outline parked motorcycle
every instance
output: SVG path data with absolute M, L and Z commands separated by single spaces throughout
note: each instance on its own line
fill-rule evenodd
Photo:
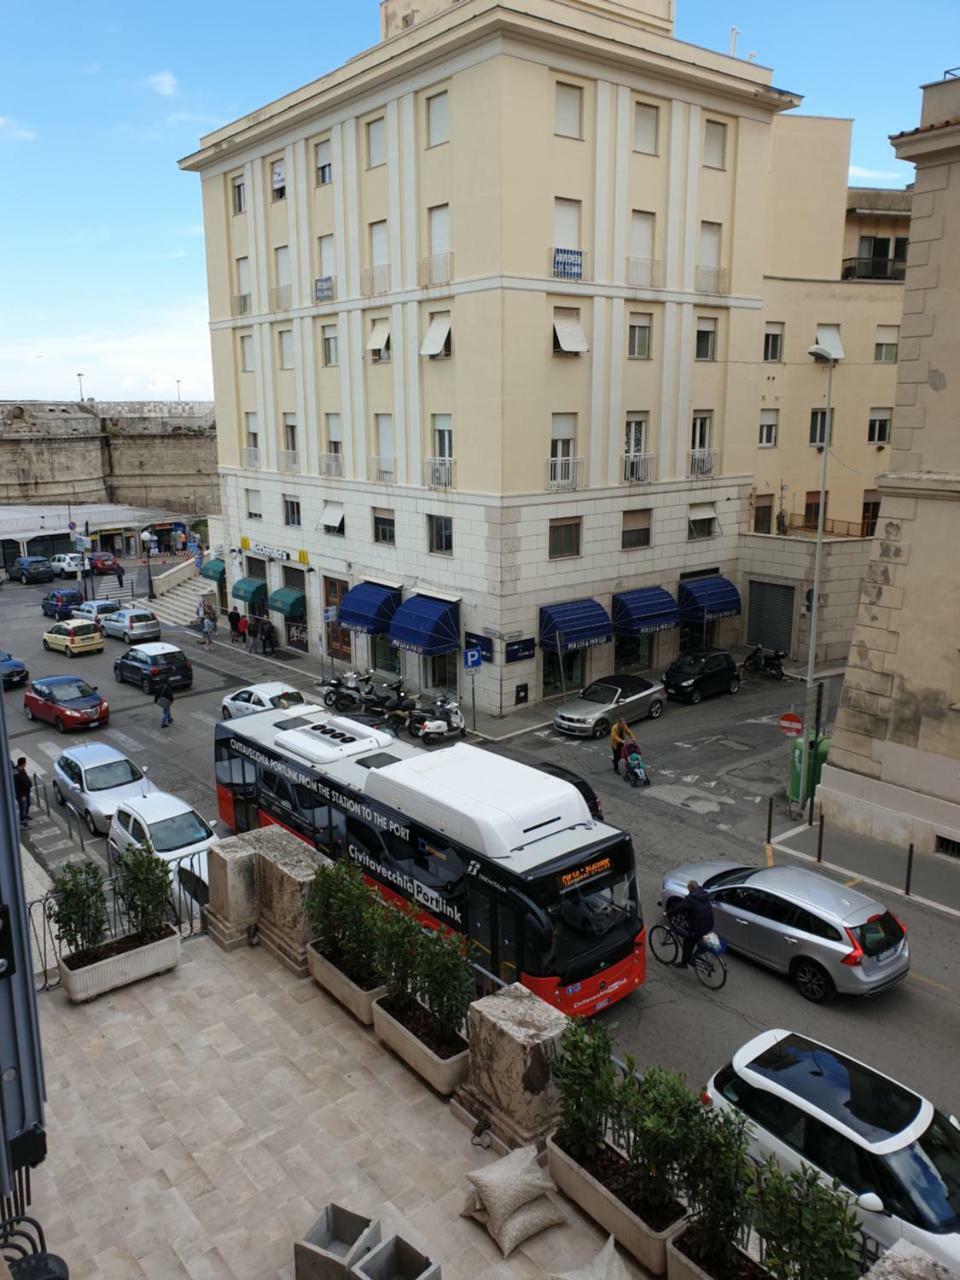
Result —
M 326 684 L 327 691 L 324 695 L 324 702 L 327 707 L 334 708 L 341 713 L 362 709 L 365 689 L 370 685 L 369 672 L 361 676 L 357 671 L 349 671 L 343 676 L 333 676 Z
M 407 692 L 404 688 L 402 677 L 385 684 L 375 685 L 371 680 L 366 683 L 363 690 L 363 704 L 365 709 L 373 713 L 386 715 L 390 712 L 401 708 L 405 702 L 409 700 L 411 707 L 416 704 L 409 698 Z
M 407 727 L 411 736 L 420 737 L 425 744 L 435 743 L 453 735 L 464 737 L 467 733 L 465 719 L 458 703 L 442 694 L 437 696 L 430 706 L 412 711 L 407 722 Z
M 785 651 L 775 650 L 767 653 L 761 645 L 757 645 L 746 658 L 742 665 L 745 670 L 766 675 L 775 680 L 782 680 L 784 676 L 782 660 L 786 655 Z

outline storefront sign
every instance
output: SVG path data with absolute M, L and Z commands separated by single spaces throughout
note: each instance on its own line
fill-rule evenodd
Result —
M 315 303 L 321 303 L 334 300 L 335 295 L 335 281 L 333 276 L 315 278 Z
M 293 559 L 289 551 L 268 546 L 257 542 L 251 544 L 250 549 L 259 555 L 261 555 L 273 560 L 287 561 Z
M 473 633 L 465 633 L 464 638 L 464 647 L 467 649 L 476 649 L 480 650 L 482 661 L 492 663 L 494 660 L 492 639 L 486 635 L 481 635 Z
M 579 639 L 567 640 L 564 637 L 563 646 L 564 651 L 568 652 L 606 644 L 610 643 L 612 637 L 608 635 L 599 635 Z
M 511 642 L 505 644 L 504 659 L 505 663 L 509 663 L 533 659 L 535 655 L 535 641 L 532 637 Z

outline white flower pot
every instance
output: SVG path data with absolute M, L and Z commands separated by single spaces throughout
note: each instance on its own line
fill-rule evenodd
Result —
M 178 964 L 181 950 L 181 936 L 179 930 L 168 924 L 166 936 L 154 942 L 148 943 L 116 956 L 111 956 L 78 969 L 71 969 L 64 962 L 64 958 L 59 959 L 59 970 L 63 989 L 71 1001 L 77 1003 L 89 1001 L 109 991 L 174 968 Z
M 307 949 L 309 971 L 314 980 L 355 1016 L 363 1024 L 369 1026 L 373 1024 L 373 1002 L 387 992 L 385 986 L 378 986 L 369 990 L 365 990 L 358 986 L 310 944 Z
M 377 1035 L 389 1048 L 428 1083 L 439 1094 L 449 1097 L 467 1077 L 469 1062 L 469 1048 L 449 1058 L 440 1058 L 427 1046 L 382 1007 L 382 997 L 373 1002 L 373 1024 Z

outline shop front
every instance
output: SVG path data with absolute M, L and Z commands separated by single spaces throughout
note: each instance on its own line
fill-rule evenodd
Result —
M 267 583 L 265 579 L 253 577 L 248 577 L 235 581 L 231 590 L 231 599 L 245 605 L 250 616 L 265 617 L 267 605 Z
M 661 633 L 676 630 L 679 621 L 677 603 L 667 591 L 659 586 L 615 594 L 613 598 L 612 620 L 615 635 L 614 670 L 618 673 L 635 673 L 646 672 L 664 664 L 659 653 Z
M 339 612 L 339 625 L 354 633 L 367 635 L 369 645 L 369 666 L 375 670 L 392 674 L 400 674 L 400 650 L 392 645 L 390 637 L 391 623 L 401 603 L 401 589 L 370 581 L 363 581 L 349 590 L 341 601 Z
M 580 688 L 586 683 L 586 654 L 589 649 L 610 643 L 613 638 L 613 630 L 610 618 L 603 606 L 591 598 L 545 606 L 540 608 L 539 643 L 543 655 L 542 674 L 542 697 L 549 697 Z
M 280 614 L 282 619 L 281 625 L 286 645 L 301 652 L 307 652 L 308 648 L 305 583 L 303 571 L 291 569 L 285 566 L 283 573 L 285 586 L 271 592 L 267 600 L 267 606 L 270 611 Z
M 390 624 L 389 634 L 391 647 L 397 651 L 418 654 L 421 660 L 420 683 L 423 688 L 456 692 L 459 687 L 461 637 L 460 630 L 459 602 L 427 595 L 414 595 L 399 605 Z
M 740 592 L 729 580 L 718 574 L 680 580 L 678 595 L 678 606 L 680 630 L 680 653 L 713 648 L 735 643 L 736 637 L 732 628 L 723 626 L 723 620 L 738 618 L 741 612 Z
M 227 611 L 228 605 L 226 583 L 226 565 L 222 559 L 212 558 L 205 562 L 200 571 L 200 576 L 215 583 L 217 590 L 218 606 L 221 611 Z

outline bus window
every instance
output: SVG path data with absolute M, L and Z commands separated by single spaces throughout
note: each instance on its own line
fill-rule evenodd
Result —
M 330 815 L 329 808 L 310 787 L 302 783 L 296 783 L 293 787 L 298 808 L 304 819 L 312 828 L 317 841 L 327 844 L 329 833 Z
M 517 948 L 518 940 L 517 917 L 514 909 L 500 902 L 498 906 L 498 952 L 497 956 L 498 976 L 507 984 L 517 981 L 519 977 Z
M 482 967 L 489 968 L 492 963 L 492 906 L 488 894 L 474 883 L 471 882 L 468 901 L 468 934 L 478 953 L 477 959 Z
M 329 844 L 328 851 L 331 857 L 337 858 L 345 854 L 347 847 L 347 820 L 345 812 L 336 806 L 330 806 Z
M 256 781 L 256 769 L 254 763 L 231 751 L 227 742 L 217 742 L 215 754 L 215 769 L 216 781 L 222 785 L 235 789 L 240 787 L 252 788 Z
M 263 768 L 261 772 L 261 780 L 263 788 L 282 805 L 288 808 L 296 808 L 292 790 L 287 781 L 271 770 Z
M 465 870 L 461 856 L 453 847 L 436 839 L 432 839 L 426 834 L 415 830 L 414 835 L 416 853 L 408 849 L 406 856 L 414 858 L 419 879 L 433 886 L 449 890 L 460 882 L 463 878 Z

